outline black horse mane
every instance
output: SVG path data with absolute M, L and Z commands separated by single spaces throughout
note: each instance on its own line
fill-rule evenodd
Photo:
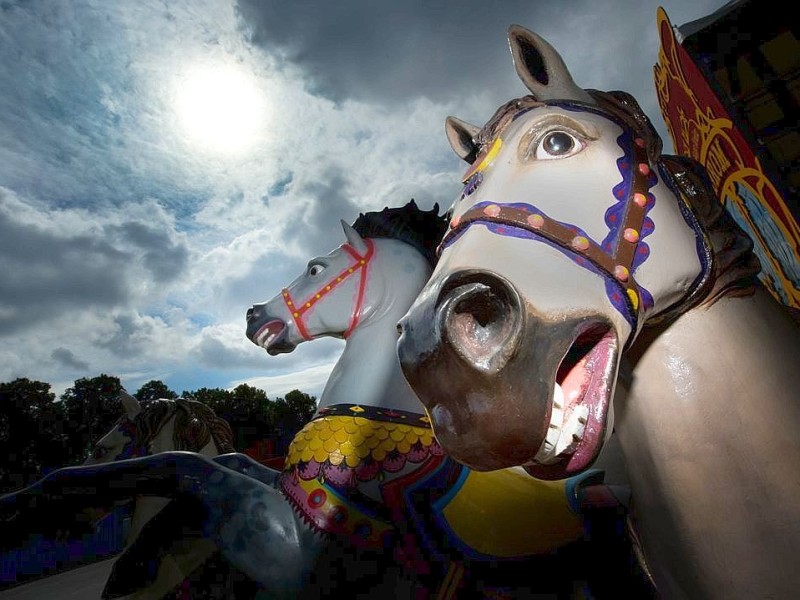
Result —
M 432 210 L 426 211 L 421 210 L 413 199 L 403 207 L 393 208 L 386 207 L 378 212 L 361 213 L 352 226 L 363 238 L 392 238 L 407 243 L 416 249 L 433 265 L 436 261 L 436 248 L 446 231 L 447 221 L 444 215 L 439 215 L 439 204 L 435 204 Z

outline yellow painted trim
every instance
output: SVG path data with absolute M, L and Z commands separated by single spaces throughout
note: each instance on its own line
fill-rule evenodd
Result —
M 443 515 L 454 532 L 465 544 L 481 553 L 501 557 L 511 557 L 550 552 L 554 548 L 579 539 L 583 533 L 582 524 L 579 517 L 570 509 L 565 481 L 546 481 L 534 479 L 519 469 L 505 469 L 488 472 L 470 472 L 463 486 L 443 510 Z
M 484 157 L 477 165 L 469 169 L 462 182 L 464 183 L 477 172 L 480 172 L 487 168 L 496 157 L 502 146 L 502 138 L 496 138 L 488 153 Z

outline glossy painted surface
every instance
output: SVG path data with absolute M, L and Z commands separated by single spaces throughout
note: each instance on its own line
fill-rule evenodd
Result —
M 529 556 L 550 551 L 581 537 L 582 529 L 568 490 L 580 480 L 547 482 L 535 480 L 517 469 L 493 475 L 471 471 L 444 456 L 430 429 L 428 415 L 402 374 L 396 352 L 397 324 L 429 277 L 432 267 L 419 251 L 406 243 L 386 237 L 363 239 L 352 227 L 341 223 L 347 242 L 327 255 L 310 259 L 307 270 L 271 300 L 253 306 L 248 312 L 248 337 L 271 354 L 292 351 L 299 343 L 325 336 L 346 337 L 346 346 L 320 398 L 317 418 L 306 425 L 291 444 L 282 489 L 299 511 L 323 530 L 350 538 L 355 543 L 377 544 L 396 529 L 397 523 L 368 518 L 361 498 L 367 497 L 416 522 L 443 523 L 423 533 L 420 538 L 446 536 L 447 544 L 460 549 L 468 556 L 484 560 Z M 419 508 L 406 499 L 423 492 L 442 499 L 435 505 Z M 350 529 L 350 521 L 359 521 L 360 536 Z M 613 453 L 607 463 L 620 474 Z
M 452 118 L 447 125 L 456 153 L 475 159 L 465 175 L 465 189 L 451 208 L 451 231 L 442 242 L 440 260 L 429 282 L 402 322 L 404 330 L 398 349 L 407 377 L 430 413 L 438 436 L 452 456 L 479 470 L 524 464 L 534 476 L 551 479 L 567 477 L 590 467 L 613 429 L 612 401 L 620 353 L 647 319 L 674 306 L 695 289 L 707 270 L 704 240 L 695 218 L 685 209 L 671 175 L 659 162 L 660 140 L 632 98 L 578 89 L 555 50 L 532 32 L 513 26 L 509 38 L 517 70 L 533 95 L 505 104 L 480 131 Z
M 659 155 L 660 143 L 632 100 L 621 94 L 577 90 L 557 53 L 537 35 L 513 26 L 509 38 L 517 70 L 533 95 L 508 104 L 482 130 L 451 118 L 447 134 L 457 154 L 472 163 L 463 195 L 453 206 L 454 230 L 475 205 L 487 212 L 486 224 L 475 223 L 443 247 L 441 260 L 429 283 L 402 322 L 403 332 L 398 348 L 405 373 L 434 418 L 434 426 L 445 449 L 476 467 L 492 468 L 517 463 L 539 476 L 552 477 L 584 468 L 602 440 L 592 427 L 611 433 L 611 408 L 631 479 L 636 529 L 661 598 L 789 598 L 800 588 L 795 558 L 800 552 L 800 436 L 795 435 L 800 425 L 800 334 L 795 321 L 754 282 L 759 265 L 752 255 L 752 243 L 722 209 L 701 169 L 688 160 Z M 647 176 L 647 192 L 624 186 L 623 198 L 649 207 L 641 229 L 621 232 L 622 239 L 647 253 L 629 272 L 580 261 L 580 254 L 603 236 L 614 212 L 609 185 L 632 168 Z M 557 402 L 567 417 L 587 403 L 589 417 L 577 445 L 556 456 L 542 444 L 558 415 Z M 608 293 L 608 275 L 635 277 L 640 292 L 628 308 L 635 319 L 627 318 Z M 502 231 L 503 202 L 532 205 L 523 231 Z M 544 222 L 533 213 L 577 226 L 573 240 L 534 235 Z M 648 154 L 646 166 L 629 165 L 626 136 Z M 579 322 L 588 323 L 590 335 L 581 337 Z M 492 426 L 483 425 L 480 415 L 492 415 Z M 623 114 L 614 108 L 614 99 L 624 101 Z M 598 110 L 609 112 L 609 119 L 597 119 Z

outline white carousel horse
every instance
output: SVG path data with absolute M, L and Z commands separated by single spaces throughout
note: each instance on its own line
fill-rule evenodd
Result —
M 227 421 L 216 416 L 214 411 L 201 402 L 182 398 L 174 399 L 155 399 L 143 404 L 122 388 L 119 396 L 124 413 L 111 430 L 95 444 L 89 457 L 84 461 L 85 465 L 99 464 L 177 450 L 194 452 L 210 458 L 223 453 L 234 452 L 232 431 Z M 131 599 L 161 598 L 180 584 L 219 549 L 211 542 L 199 537 L 179 546 L 160 563 L 156 580 L 149 586 L 125 597 Z M 125 543 L 126 549 L 137 539 L 145 525 L 169 503 L 171 499 L 149 496 L 140 496 L 135 499 L 130 528 Z M 111 588 L 125 586 L 120 580 L 126 574 L 118 572 L 116 564 L 110 579 Z
M 416 554 L 412 569 L 422 561 L 431 572 L 446 547 L 474 568 L 490 564 L 495 571 L 504 560 L 550 554 L 583 536 L 579 516 L 570 498 L 579 479 L 549 482 L 533 479 L 518 467 L 489 473 L 475 472 L 444 456 L 432 432 L 424 408 L 404 378 L 397 356 L 397 320 L 405 313 L 431 274 L 435 246 L 445 231 L 446 221 L 434 211 L 421 212 L 413 201 L 405 207 L 364 214 L 351 226 L 341 222 L 347 242 L 327 255 L 310 259 L 306 271 L 268 302 L 254 305 L 247 313 L 247 336 L 271 355 L 293 351 L 297 345 L 326 336 L 345 338 L 345 346 L 320 397 L 317 414 L 292 441 L 279 487 L 294 506 L 317 531 L 344 537 L 355 544 L 379 549 L 399 533 L 399 523 L 412 523 L 403 532 L 415 538 L 417 547 L 401 548 L 407 559 Z
M 438 440 L 455 458 L 481 470 L 521 465 L 534 476 L 550 479 L 574 475 L 592 464 L 613 428 L 619 436 L 630 478 L 637 532 L 660 595 L 665 598 L 791 598 L 800 590 L 800 503 L 797 495 L 800 488 L 800 335 L 789 314 L 758 285 L 751 241 L 738 229 L 714 197 L 701 169 L 687 159 L 660 155 L 661 141 L 633 98 L 624 93 L 580 89 L 557 52 L 537 34 L 513 25 L 508 35 L 517 72 L 532 94 L 503 105 L 483 129 L 450 117 L 446 130 L 455 152 L 470 163 L 434 275 L 403 321 L 398 350 L 405 374 L 430 413 Z

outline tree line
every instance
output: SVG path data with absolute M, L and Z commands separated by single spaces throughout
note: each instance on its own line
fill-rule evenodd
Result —
M 103 374 L 96 377 L 79 379 L 57 399 L 49 383 L 20 378 L 0 385 L 0 494 L 29 485 L 53 469 L 82 463 L 87 458 L 95 443 L 113 427 L 123 412 L 119 396 L 121 385 L 119 378 Z M 242 452 L 257 442 L 271 440 L 277 454 L 284 454 L 288 444 L 300 428 L 311 419 L 316 409 L 316 398 L 295 389 L 284 396 L 271 401 L 263 390 L 243 384 L 232 390 L 217 388 L 203 388 L 193 391 L 182 391 L 181 397 L 201 401 L 230 423 L 233 431 L 236 450 Z M 141 403 L 158 398 L 174 399 L 180 396 L 160 381 L 152 379 L 133 394 Z

